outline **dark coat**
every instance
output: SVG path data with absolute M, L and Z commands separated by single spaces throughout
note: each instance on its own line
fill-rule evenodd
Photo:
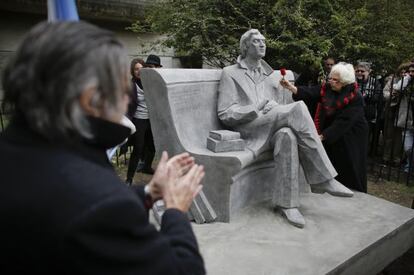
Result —
M 357 96 L 347 105 L 342 109 L 337 109 L 335 113 L 331 116 L 326 116 L 320 130 L 324 138 L 323 144 L 328 155 L 333 165 L 338 173 L 337 180 L 349 188 L 363 192 L 367 192 L 367 182 L 366 173 L 368 134 L 368 127 L 364 112 L 364 104 L 362 95 L 357 92 Z M 307 104 L 313 104 L 320 101 L 321 97 L 320 92 L 322 86 L 315 86 L 311 87 L 298 87 L 298 93 L 292 97 L 295 100 L 303 100 Z M 327 84 L 327 93 L 336 93 L 331 91 Z
M 126 114 L 129 119 L 131 119 L 133 118 L 138 106 L 139 101 L 138 103 L 137 89 L 136 85 L 138 85 L 142 90 L 143 88 L 142 83 L 140 79 L 133 79 L 135 78 L 131 79 L 131 91 L 129 101 L 127 112 Z
M 0 200 L 1 234 L 0 239 L 2 254 L 0 261 L 0 274 L 201 274 L 205 273 L 203 263 L 196 240 L 186 214 L 174 209 L 165 210 L 160 231 L 148 222 L 148 211 L 144 206 L 144 193 L 143 188 L 130 189 L 120 180 L 108 161 L 104 150 L 96 146 L 79 143 L 68 145 L 50 143 L 32 131 L 24 123 L 13 123 L 0 136 L 0 167 L 1 185 Z

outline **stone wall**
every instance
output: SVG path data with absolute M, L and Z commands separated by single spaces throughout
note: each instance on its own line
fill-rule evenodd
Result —
M 154 34 L 139 34 L 126 30 L 131 23 L 143 14 L 143 8 L 153 2 L 148 0 L 139 1 L 135 0 L 108 0 L 104 1 L 94 0 L 82 1 L 78 0 L 77 3 L 79 14 L 81 19 L 115 32 L 119 39 L 123 42 L 127 49 L 129 56 L 134 57 L 140 57 L 145 60 L 146 56 L 152 53 L 159 55 L 163 66 L 167 68 L 174 68 L 181 67 L 181 63 L 179 59 L 175 57 L 173 49 L 169 48 L 153 47 L 153 43 L 162 39 L 162 36 Z M 47 13 L 46 0 L 2 0 L 0 3 L 0 72 L 9 57 L 13 55 L 26 32 L 33 26 L 39 22 L 47 19 Z M 0 101 L 2 97 L 2 87 L 0 81 Z
M 137 19 L 143 15 L 144 8 L 152 3 L 154 1 L 146 0 L 104 0 L 106 1 L 98 0 L 76 0 L 78 11 L 81 18 L 96 19 L 103 19 L 113 21 L 129 21 Z M 0 4 L 0 9 L 15 12 L 22 12 L 34 14 L 41 14 L 45 15 L 47 10 L 47 0 L 2 0 Z

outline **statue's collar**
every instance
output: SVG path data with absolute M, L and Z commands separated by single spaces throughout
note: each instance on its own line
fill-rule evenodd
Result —
M 262 59 L 260 61 L 260 65 L 264 74 L 266 75 L 270 75 L 273 71 L 273 70 L 267 62 Z M 243 60 L 241 56 L 238 56 L 237 61 L 237 62 L 242 69 L 248 70 L 247 64 L 246 63 L 244 59 Z

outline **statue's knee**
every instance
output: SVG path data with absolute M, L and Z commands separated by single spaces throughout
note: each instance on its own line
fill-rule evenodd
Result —
M 290 114 L 298 118 L 299 119 L 306 117 L 310 117 L 310 114 L 306 104 L 302 101 L 297 101 L 299 102 L 294 102 L 296 103 L 292 111 L 293 111 L 293 114 Z
M 290 148 L 294 146 L 297 146 L 297 140 L 296 136 L 292 130 L 291 129 L 287 127 L 283 127 L 276 132 L 273 137 L 273 143 L 274 147 L 283 148 Z
M 301 112 L 305 111 L 306 110 L 307 112 L 307 107 L 305 103 L 302 101 L 298 101 L 294 103 L 296 104 L 295 105 L 294 110 Z

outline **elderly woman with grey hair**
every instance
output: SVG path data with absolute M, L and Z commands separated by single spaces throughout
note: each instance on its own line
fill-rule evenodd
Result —
M 307 104 L 317 104 L 317 109 L 314 120 L 317 129 L 329 157 L 338 174 L 336 179 L 348 187 L 361 192 L 367 192 L 366 166 L 367 152 L 368 130 L 367 122 L 364 115 L 364 108 L 363 97 L 358 91 L 358 86 L 355 80 L 354 68 L 351 64 L 343 63 L 339 63 L 333 66 L 328 78 L 328 82 L 321 85 L 310 87 L 297 87 L 285 80 L 281 81 L 282 86 L 290 90 L 295 101 L 302 100 Z
M 123 141 L 130 134 L 130 129 L 119 124 L 126 110 L 130 88 L 126 50 L 113 33 L 83 22 L 55 23 L 40 23 L 29 32 L 5 70 L 3 80 L 6 103 L 15 109 L 14 116 L 8 127 L 0 136 L 0 172 L 1 176 L 0 213 L 2 220 L 2 232 L 0 242 L 5 253 L 0 264 L 0 274 L 205 274 L 204 266 L 193 231 L 186 215 L 194 197 L 200 190 L 200 182 L 204 175 L 202 166 L 194 165 L 194 159 L 185 153 L 169 158 L 164 151 L 154 176 L 146 186 L 127 187 L 119 178 L 107 158 L 105 150 Z M 163 199 L 167 209 L 164 213 L 160 231 L 148 222 L 148 213 L 153 201 Z

